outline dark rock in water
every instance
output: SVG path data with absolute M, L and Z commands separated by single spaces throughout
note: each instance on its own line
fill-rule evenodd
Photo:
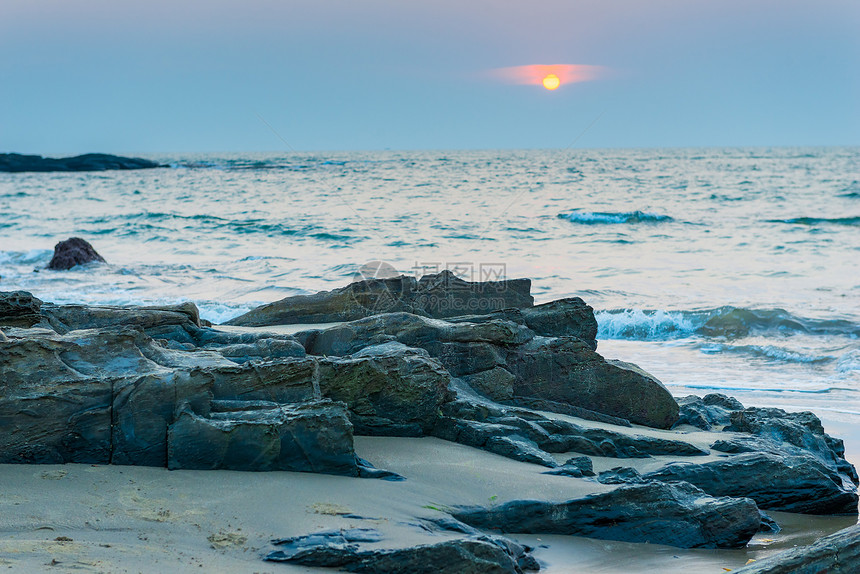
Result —
M 57 270 L 68 270 L 75 266 L 95 262 L 100 262 L 104 263 L 105 261 L 86 240 L 76 237 L 71 238 L 60 242 L 55 246 L 53 256 L 47 267 L 48 269 Z
M 40 311 L 43 302 L 28 292 L 24 291 L 15 291 L 13 292 L 0 292 L 0 326 L 11 327 L 28 328 L 40 322 L 42 318 Z
M 657 428 L 669 428 L 678 420 L 678 404 L 661 382 L 633 364 L 605 359 L 579 339 L 571 337 L 548 338 L 536 337 L 527 343 L 513 349 L 508 355 L 507 366 L 517 378 L 514 388 L 514 395 L 540 398 L 579 406 L 595 411 L 627 419 L 631 422 Z
M 435 275 L 426 275 L 419 280 L 405 275 L 389 278 L 371 279 L 355 282 L 345 287 L 312 295 L 290 297 L 258 307 L 228 322 L 229 325 L 260 326 L 284 324 L 317 323 L 352 321 L 383 313 L 406 312 L 430 317 L 443 318 L 468 314 L 485 313 L 507 308 L 531 307 L 534 303 L 530 293 L 530 280 L 524 279 L 475 283 L 463 281 L 447 270 Z
M 857 515 L 858 498 L 855 487 L 843 479 L 836 470 L 826 465 L 817 457 L 810 454 L 780 455 L 758 452 L 734 455 L 725 459 L 698 464 L 683 462 L 670 464 L 659 470 L 645 475 L 645 479 L 665 481 L 683 481 L 691 483 L 713 496 L 743 496 L 751 498 L 763 509 L 809 514 Z
M 860 571 L 860 526 L 856 525 L 819 539 L 810 546 L 798 547 L 768 556 L 736 571 L 739 574 L 848 574 Z
M 714 393 L 701 397 L 689 395 L 678 400 L 680 409 L 679 418 L 674 427 L 686 424 L 705 430 L 711 430 L 713 426 L 725 426 L 730 424 L 730 418 L 733 412 L 743 410 L 743 406 L 738 400 L 728 396 Z
M 358 543 L 379 541 L 383 538 L 378 531 L 371 529 L 343 529 L 271 541 L 282 548 L 268 553 L 264 559 L 268 561 L 287 562 L 316 567 L 337 567 L 350 572 L 373 574 L 520 574 L 523 570 L 520 563 L 535 569 L 540 568 L 524 547 L 513 542 L 495 537 L 480 536 L 453 540 L 407 548 L 379 550 L 361 550 Z
M 202 417 L 187 409 L 183 410 L 168 429 L 168 469 L 214 470 L 219 469 L 261 471 L 276 470 L 314 472 L 352 476 L 359 476 L 358 462 L 353 449 L 352 428 L 343 405 L 328 400 L 295 405 L 282 405 L 275 409 L 237 411 L 226 413 L 211 413 L 209 417 Z
M 65 158 L 47 158 L 36 155 L 26 155 L 11 153 L 0 154 L 0 172 L 52 172 L 120 170 L 143 169 L 163 167 L 159 164 L 146 159 L 124 157 L 106 154 L 88 154 Z
M 454 511 L 453 516 L 462 522 L 478 528 L 497 529 L 503 532 L 577 535 L 609 540 L 663 544 L 687 548 L 731 548 L 742 547 L 758 532 L 761 520 L 758 509 L 753 501 L 747 498 L 712 498 L 689 484 L 650 483 L 621 486 L 613 491 L 558 503 L 552 502 L 525 500 L 508 502 L 492 508 L 468 507 Z

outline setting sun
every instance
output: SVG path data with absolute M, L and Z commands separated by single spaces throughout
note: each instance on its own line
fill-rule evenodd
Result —
M 549 74 L 543 78 L 542 82 L 544 87 L 548 90 L 554 90 L 558 88 L 560 84 L 560 79 L 554 74 Z

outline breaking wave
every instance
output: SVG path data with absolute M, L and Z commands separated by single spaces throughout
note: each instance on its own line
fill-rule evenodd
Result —
M 656 214 L 639 211 L 627 212 L 587 212 L 575 210 L 570 213 L 564 213 L 558 214 L 559 218 L 568 220 L 574 223 L 590 225 L 597 224 L 616 224 L 639 223 L 656 223 L 673 221 L 672 217 L 665 215 Z
M 598 339 L 661 340 L 685 338 L 694 335 L 732 339 L 758 334 L 778 333 L 787 334 L 799 333 L 817 335 L 840 335 L 855 338 L 860 336 L 860 324 L 844 319 L 813 319 L 796 316 L 782 309 L 751 309 L 727 306 L 714 309 L 697 311 L 677 311 L 626 309 L 604 310 L 595 312 L 599 327 Z

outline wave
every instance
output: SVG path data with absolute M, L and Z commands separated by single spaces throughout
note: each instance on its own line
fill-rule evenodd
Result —
M 697 311 L 677 311 L 626 309 L 602 310 L 595 313 L 598 323 L 598 339 L 663 340 L 684 338 L 696 335 L 714 338 L 734 339 L 757 334 L 779 333 L 785 334 L 840 335 L 855 338 L 860 336 L 860 324 L 844 319 L 815 319 L 800 317 L 781 309 L 751 309 L 727 306 L 714 309 Z
M 833 225 L 860 226 L 860 216 L 855 217 L 831 218 L 802 217 L 785 219 L 768 220 L 768 222 L 775 223 L 784 223 L 791 224 L 812 226 L 832 224 Z
M 772 345 L 732 345 L 708 343 L 700 347 L 701 352 L 708 354 L 721 353 L 731 353 L 744 354 L 765 359 L 770 359 L 781 362 L 808 364 L 826 363 L 834 361 L 836 358 L 829 355 L 811 355 Z
M 669 222 L 674 220 L 671 216 L 643 212 L 638 210 L 630 212 L 587 212 L 575 210 L 570 213 L 562 213 L 558 214 L 558 218 L 565 219 L 574 223 L 590 225 L 597 224 L 652 223 Z

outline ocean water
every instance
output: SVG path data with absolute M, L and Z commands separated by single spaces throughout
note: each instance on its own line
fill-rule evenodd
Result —
M 660 378 L 675 395 L 728 392 L 745 403 L 816 411 L 833 433 L 847 437 L 849 458 L 860 459 L 860 378 L 860 148 L 737 148 L 731 149 L 483 151 L 172 155 L 149 155 L 171 167 L 133 172 L 0 174 L 0 290 L 26 289 L 46 301 L 118 304 L 147 304 L 193 300 L 208 320 L 222 322 L 266 301 L 344 285 L 366 261 L 385 261 L 406 274 L 451 269 L 468 280 L 530 276 L 538 303 L 576 294 L 596 309 L 601 353 L 637 363 Z M 77 235 L 90 241 L 109 263 L 60 272 L 44 270 L 56 241 Z

